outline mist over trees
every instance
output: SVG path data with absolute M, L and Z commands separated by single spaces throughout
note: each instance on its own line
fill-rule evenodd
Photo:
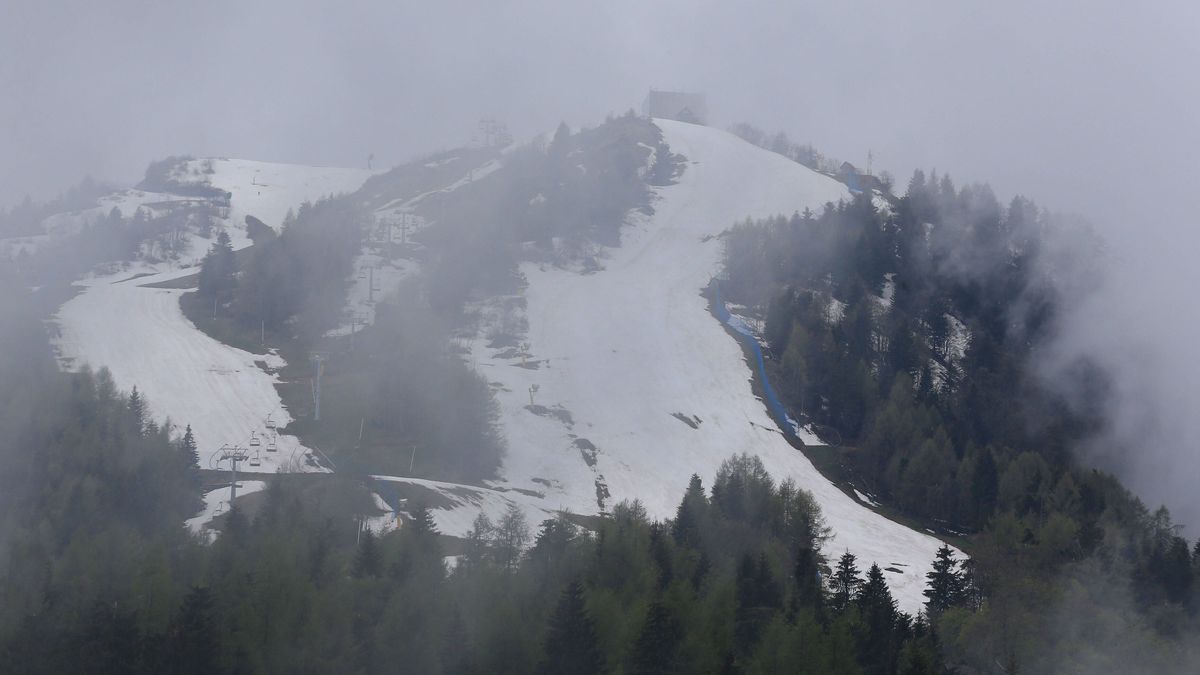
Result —
M 1187 645 L 1197 629 L 1191 588 L 1200 566 L 1166 510 L 1150 511 L 1111 476 L 1081 466 L 1072 451 L 1101 430 L 1104 381 L 1097 369 L 1083 365 L 1079 389 L 1094 397 L 1091 405 L 1068 399 L 1038 376 L 1039 350 L 1051 339 L 1061 304 L 1077 299 L 1106 261 L 1093 234 L 1043 212 L 1020 196 L 1002 208 L 986 186 L 955 188 L 950 179 L 916 172 L 904 197 L 882 201 L 865 194 L 822 211 L 745 224 L 728 233 L 722 295 L 764 318 L 771 381 L 795 414 L 841 442 L 835 472 L 890 508 L 940 526 L 948 533 L 974 533 L 962 544 L 972 560 L 959 566 L 943 548 L 929 581 L 927 611 L 942 640 L 949 663 L 986 670 L 1002 667 L 1034 672 L 1137 669 L 1168 673 L 1194 658 Z M 851 569 L 838 567 L 843 604 L 857 578 Z M 1082 645 L 1079 630 L 1104 635 L 1104 647 Z M 1059 616 L 1059 603 L 1069 603 L 1072 617 Z M 1115 595 L 1102 598 L 1100 587 L 1114 588 Z M 1079 628 L 1078 613 L 1093 618 Z

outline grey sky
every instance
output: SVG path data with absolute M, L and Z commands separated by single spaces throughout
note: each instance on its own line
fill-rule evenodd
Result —
M 1200 124 L 1195 69 L 1200 62 L 1200 4 L 1185 2 L 952 2 L 944 0 L 741 3 L 704 1 L 508 2 L 175 2 L 123 0 L 108 2 L 3 0 L 0 11 L 0 205 L 54 194 L 86 174 L 132 182 L 151 159 L 183 153 L 320 164 L 361 165 L 372 151 L 383 165 L 468 140 L 481 115 L 502 117 L 521 138 L 552 127 L 560 120 L 585 125 L 637 105 L 648 86 L 705 90 L 717 125 L 746 120 L 861 164 L 869 151 L 903 183 L 914 166 L 949 170 L 957 180 L 989 180 L 1003 199 L 1022 192 L 1055 209 L 1079 211 L 1100 226 L 1128 262 L 1107 294 L 1066 327 L 1063 350 L 1095 352 L 1136 381 L 1113 426 L 1142 439 L 1148 418 L 1160 433 L 1131 475 L 1153 500 L 1167 496 L 1197 522 L 1200 507 L 1160 478 L 1197 453 L 1200 366 L 1190 353 L 1200 338 L 1192 271 L 1198 246 L 1193 203 Z

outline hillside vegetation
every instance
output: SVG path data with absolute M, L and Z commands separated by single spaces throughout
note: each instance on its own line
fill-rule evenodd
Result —
M 1053 330 L 1056 313 L 1087 289 L 1104 260 L 1099 241 L 1072 221 L 1048 215 L 1020 196 L 1002 208 L 986 185 L 956 188 L 949 179 L 916 172 L 904 196 L 879 209 L 869 194 L 817 212 L 743 224 L 727 234 L 724 297 L 745 306 L 737 310 L 762 318 L 772 381 L 795 415 L 842 442 L 839 470 L 861 489 L 905 515 L 962 534 L 984 599 L 977 607 L 959 606 L 934 617 L 952 662 L 987 671 L 1004 662 L 1040 672 L 1133 668 L 1132 653 L 1144 648 L 1156 655 L 1184 648 L 1199 628 L 1192 586 L 1200 568 L 1200 543 L 1193 550 L 1163 508 L 1152 513 L 1109 476 L 1077 464 L 1071 451 L 1099 430 L 1105 383 L 1098 370 L 1081 363 L 1075 381 L 1050 387 L 1038 376 L 1039 351 Z M 1068 384 L 1084 394 L 1083 403 L 1061 397 Z M 1103 647 L 1087 646 L 1085 635 L 1102 636 Z

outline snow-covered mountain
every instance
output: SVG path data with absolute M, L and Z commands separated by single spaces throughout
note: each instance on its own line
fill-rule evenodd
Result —
M 745 452 L 759 456 L 775 479 L 791 478 L 815 495 L 835 535 L 825 548 L 828 555 L 850 550 L 862 561 L 880 563 L 902 609 L 915 613 L 921 606 L 925 577 L 940 541 L 892 521 L 853 500 L 825 479 L 802 453 L 791 446 L 752 389 L 752 372 L 738 344 L 712 315 L 701 291 L 719 273 L 722 233 L 737 221 L 820 208 L 851 196 L 843 184 L 721 130 L 669 120 L 655 120 L 672 151 L 686 157 L 686 167 L 677 184 L 657 189 L 653 216 L 632 214 L 619 246 L 608 251 L 599 271 L 582 273 L 544 264 L 524 263 L 524 319 L 528 322 L 527 349 L 489 348 L 486 320 L 470 346 L 469 360 L 490 381 L 500 408 L 500 422 L 508 447 L 499 479 L 490 484 L 499 493 L 420 481 L 459 506 L 434 513 L 442 531 L 465 535 L 475 512 L 482 509 L 495 519 L 510 501 L 526 508 L 533 523 L 558 509 L 592 515 L 622 499 L 640 499 L 653 519 L 672 517 L 692 472 L 709 481 L 729 455 Z M 481 314 L 499 322 L 519 304 L 502 297 L 478 307 Z
M 737 221 L 813 209 L 850 197 L 844 184 L 717 129 L 656 119 L 670 150 L 686 159 L 676 184 L 654 188 L 653 215 L 631 211 L 619 245 L 602 251 L 598 269 L 567 269 L 547 263 L 522 263 L 522 295 L 478 301 L 473 308 L 483 318 L 464 356 L 493 386 L 507 449 L 499 477 L 482 487 L 390 476 L 378 477 L 440 494 L 433 516 L 442 532 L 464 536 L 479 511 L 496 518 L 511 504 L 518 504 L 534 523 L 560 510 L 595 515 L 622 499 L 639 499 L 653 518 L 671 517 L 692 473 L 710 481 L 722 461 L 736 453 L 757 454 L 777 481 L 789 478 L 815 495 L 834 534 L 825 553 L 854 552 L 861 561 L 881 564 L 902 609 L 915 613 L 938 540 L 885 518 L 836 489 L 788 442 L 752 388 L 752 372 L 738 343 L 712 315 L 701 292 L 719 272 L 722 233 Z M 246 445 L 252 431 L 262 435 L 268 414 L 281 428 L 292 420 L 275 388 L 282 359 L 276 354 L 257 355 L 225 345 L 199 331 L 179 310 L 180 289 L 151 286 L 189 274 L 212 240 L 193 234 L 187 253 L 165 262 L 134 262 L 82 280 L 83 291 L 62 306 L 57 317 L 61 334 L 56 343 L 66 367 L 107 366 L 119 387 L 143 390 L 155 418 L 191 425 L 200 445 L 202 466 L 226 443 Z M 222 224 L 238 249 L 249 244 L 243 220 L 249 214 L 278 229 L 289 209 L 329 194 L 356 191 L 372 174 L 363 170 L 303 167 L 236 160 L 191 160 L 171 168 L 171 185 L 210 187 L 223 194 Z M 499 169 L 500 161 L 481 157 L 463 160 L 457 173 L 439 165 L 438 182 L 389 188 L 370 181 L 355 197 L 382 220 L 406 216 L 414 228 L 431 224 L 413 215 L 415 205 L 433 193 L 443 195 Z M 262 466 L 242 469 L 265 472 L 305 470 L 308 450 L 293 436 L 279 435 L 279 453 L 263 454 Z M 130 190 L 104 201 L 97 213 L 116 207 L 123 212 L 201 196 Z M 491 322 L 511 321 L 514 310 L 528 326 L 521 348 L 491 348 L 487 337 Z M 388 287 L 419 270 L 413 261 L 391 263 L 366 249 L 355 267 L 392 265 L 377 282 Z M 347 311 L 358 317 L 371 313 L 366 290 L 363 281 L 352 279 Z M 85 213 L 47 222 L 51 232 L 76 227 Z

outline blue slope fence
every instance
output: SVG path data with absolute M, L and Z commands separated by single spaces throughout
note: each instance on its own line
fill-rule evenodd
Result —
M 721 296 L 719 284 L 714 284 L 716 316 L 721 322 L 733 329 L 738 338 L 749 347 L 755 357 L 757 373 L 761 383 L 769 412 L 787 436 L 794 437 L 795 431 L 784 406 L 772 386 L 765 370 L 764 356 L 760 345 L 756 337 L 740 322 L 734 321 Z

